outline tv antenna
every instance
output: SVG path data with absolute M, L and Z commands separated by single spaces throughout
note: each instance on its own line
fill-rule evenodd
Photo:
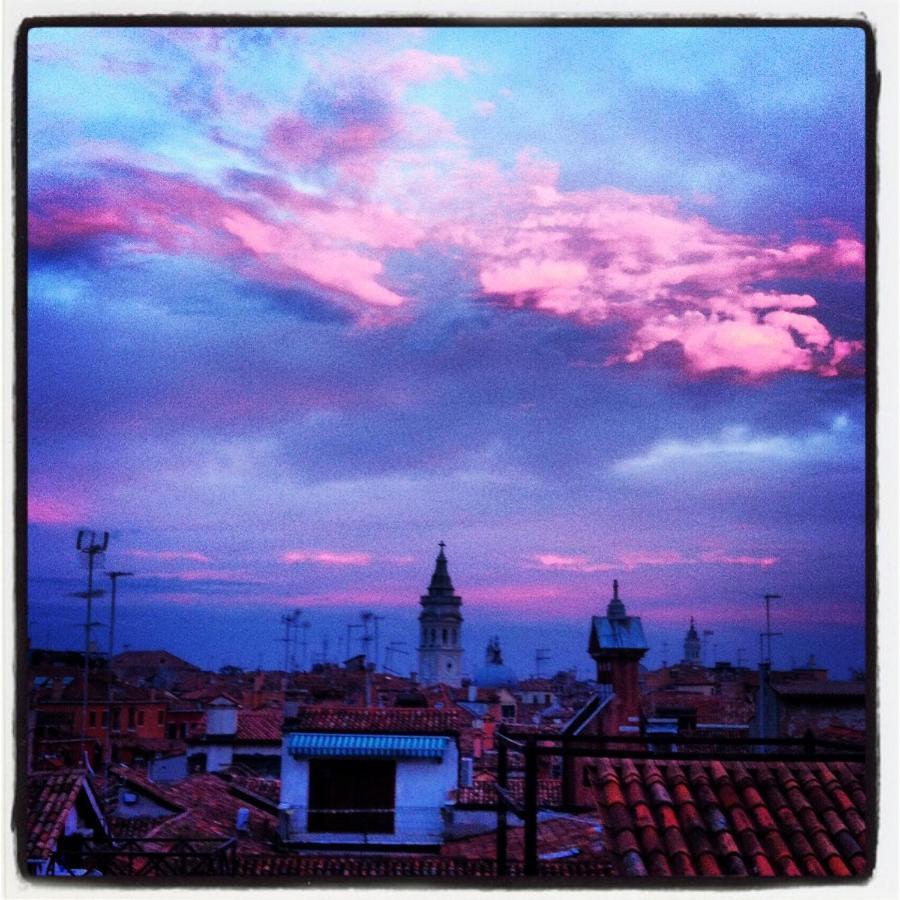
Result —
M 107 786 L 109 782 L 108 774 L 111 756 L 111 748 L 113 676 L 112 664 L 115 650 L 115 628 L 116 594 L 117 582 L 119 578 L 133 576 L 133 572 L 121 571 L 107 571 L 107 575 L 110 579 L 111 589 L 108 659 L 107 686 L 107 725 L 105 733 L 105 782 Z
M 83 754 L 85 748 L 88 701 L 89 661 L 91 648 L 90 631 L 96 623 L 92 623 L 92 605 L 93 597 L 102 595 L 103 591 L 95 591 L 93 585 L 94 565 L 102 565 L 102 560 L 108 546 L 109 532 L 104 530 L 99 538 L 96 531 L 82 529 L 77 532 L 76 548 L 87 565 L 87 591 L 81 594 L 75 594 L 87 600 L 85 628 L 85 648 L 83 678 L 83 697 L 82 708 L 81 749 Z
M 536 677 L 540 678 L 544 676 L 544 664 L 550 660 L 550 648 L 537 648 L 535 652 L 535 659 Z

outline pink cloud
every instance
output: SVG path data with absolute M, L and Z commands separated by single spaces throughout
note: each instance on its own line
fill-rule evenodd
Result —
M 589 573 L 611 571 L 614 567 L 608 564 L 591 562 L 587 557 L 578 555 L 574 556 L 546 553 L 534 555 L 531 559 L 541 568 L 559 571 L 570 571 L 584 573 Z
M 474 102 L 473 107 L 474 111 L 480 116 L 484 118 L 488 118 L 494 114 L 496 110 L 496 104 L 494 101 L 482 100 Z
M 637 568 L 679 565 L 713 564 L 720 565 L 739 565 L 769 567 L 778 562 L 778 557 L 768 556 L 763 557 L 738 554 L 729 554 L 717 551 L 709 551 L 701 553 L 696 557 L 690 557 L 679 551 L 662 550 L 658 551 L 627 551 L 620 554 L 615 562 L 596 562 L 583 555 L 566 555 L 551 553 L 537 554 L 529 558 L 530 563 L 536 564 L 536 568 L 554 571 L 565 571 L 581 573 L 591 573 L 617 571 L 631 571 Z
M 372 558 L 370 554 L 362 552 L 339 552 L 324 550 L 290 550 L 282 553 L 279 558 L 281 562 L 290 565 L 302 563 L 312 563 L 329 566 L 367 566 L 371 564 Z
M 618 323 L 624 338 L 607 364 L 636 365 L 665 344 L 680 348 L 685 369 L 699 376 L 730 369 L 747 379 L 790 371 L 832 376 L 847 370 L 862 344 L 831 333 L 818 317 L 815 296 L 762 290 L 762 284 L 781 278 L 858 279 L 864 276 L 865 246 L 841 223 L 814 223 L 835 235 L 830 239 L 800 238 L 790 241 L 729 231 L 682 207 L 677 197 L 636 194 L 610 187 L 576 190 L 561 189 L 559 164 L 526 147 L 509 169 L 490 159 L 477 159 L 450 121 L 434 108 L 410 100 L 408 87 L 445 78 L 466 79 L 472 67 L 459 57 L 373 44 L 357 56 L 320 56 L 310 61 L 313 76 L 327 94 L 359 88 L 373 99 L 362 116 L 352 104 L 332 122 L 314 122 L 297 110 L 278 109 L 239 92 L 225 91 L 215 76 L 208 139 L 229 150 L 229 175 L 205 172 L 203 182 L 164 174 L 165 166 L 149 161 L 95 167 L 93 183 L 36 196 L 29 224 L 31 245 L 48 248 L 90 238 L 124 242 L 134 252 L 191 253 L 213 258 L 245 277 L 282 288 L 312 283 L 336 305 L 356 313 L 363 322 L 403 321 L 410 303 L 405 288 L 391 283 L 389 263 L 393 252 L 434 246 L 462 258 L 491 303 L 568 318 L 586 328 Z M 188 46 L 209 74 L 221 74 L 224 32 L 173 33 L 171 39 Z M 477 100 L 474 109 L 483 116 L 494 112 L 494 100 Z
M 206 563 L 210 562 L 209 558 L 201 553 L 193 551 L 152 551 L 137 549 L 123 551 L 125 555 L 142 559 L 151 559 L 165 561 L 191 561 L 201 563 Z
M 691 310 L 679 316 L 675 314 L 650 319 L 639 327 L 632 340 L 631 351 L 623 358 L 627 362 L 638 362 L 649 352 L 666 343 L 680 343 L 688 368 L 693 372 L 704 374 L 723 369 L 736 368 L 751 376 L 760 376 L 786 370 L 809 371 L 814 367 L 811 350 L 797 344 L 789 329 L 751 317 L 736 319 L 723 318 L 716 314 L 707 315 L 697 310 Z
M 174 573 L 162 573 L 157 577 L 168 579 L 174 579 L 179 581 L 190 582 L 221 581 L 239 583 L 260 583 L 259 579 L 245 570 L 238 570 L 206 568 L 204 569 L 186 570 Z
M 83 524 L 84 516 L 84 508 L 73 501 L 53 496 L 38 496 L 30 494 L 28 498 L 28 522 L 33 524 L 52 525 L 74 525 Z
M 455 56 L 436 54 L 418 49 L 407 49 L 376 65 L 382 74 L 402 84 L 421 83 L 437 80 L 448 75 L 464 80 L 467 76 L 467 67 L 462 59 Z
M 677 551 L 661 551 L 657 552 L 628 552 L 621 554 L 620 558 L 624 567 L 630 569 L 640 566 L 656 566 L 679 565 L 691 562 L 683 554 Z
M 700 560 L 706 563 L 722 565 L 757 566 L 764 568 L 768 568 L 776 564 L 780 559 L 775 556 L 769 556 L 759 557 L 744 555 L 731 555 L 715 552 L 705 552 L 700 554 Z

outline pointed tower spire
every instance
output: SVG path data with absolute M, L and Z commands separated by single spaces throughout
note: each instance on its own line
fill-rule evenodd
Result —
M 607 618 L 611 620 L 623 619 L 627 616 L 624 604 L 619 597 L 618 584 L 618 579 L 613 580 L 613 597 L 608 604 L 607 613 Z
M 454 591 L 453 585 L 449 575 L 446 557 L 444 553 L 445 543 L 440 540 L 439 545 L 440 550 L 436 560 L 435 568 L 429 585 L 428 592 L 430 596 L 439 596 L 448 595 L 452 596 Z

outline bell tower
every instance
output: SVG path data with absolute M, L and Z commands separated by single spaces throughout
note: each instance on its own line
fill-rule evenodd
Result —
M 696 665 L 700 665 L 701 661 L 701 642 L 695 627 L 694 618 L 690 618 L 690 627 L 686 635 L 684 643 L 684 657 L 683 661 L 688 664 Z
M 452 686 L 461 686 L 462 647 L 461 632 L 462 621 L 460 596 L 455 595 L 444 552 L 445 544 L 441 541 L 433 575 L 426 594 L 419 599 L 422 609 L 419 616 L 420 634 L 418 653 L 420 683 L 424 685 L 442 683 Z

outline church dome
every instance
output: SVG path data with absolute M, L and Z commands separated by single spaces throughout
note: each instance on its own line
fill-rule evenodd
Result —
M 473 679 L 476 686 L 482 688 L 516 688 L 518 681 L 515 672 L 508 666 L 503 663 L 498 637 L 493 637 L 487 647 L 485 665 L 476 672 Z

